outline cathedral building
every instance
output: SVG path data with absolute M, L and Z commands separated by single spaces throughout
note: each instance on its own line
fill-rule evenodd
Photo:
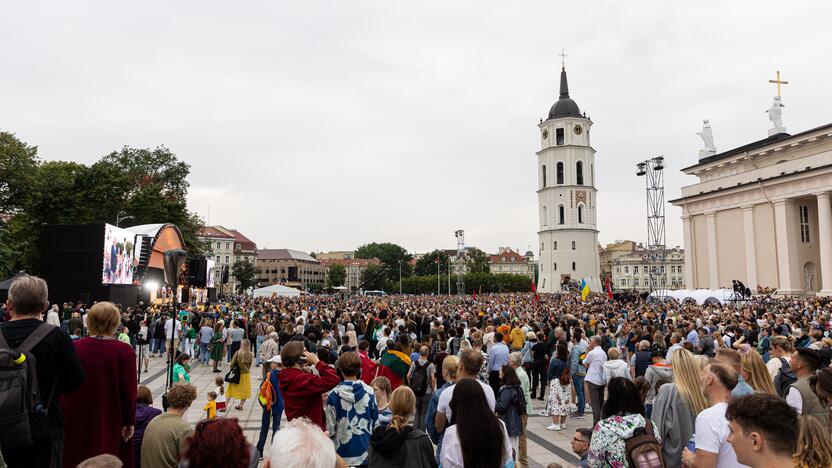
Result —
M 600 282 L 596 207 L 597 191 L 595 187 L 594 157 L 596 152 L 590 145 L 590 129 L 593 123 L 579 108 L 575 101 L 570 98 L 565 67 L 562 67 L 560 79 L 560 97 L 551 107 L 547 119 L 539 124 L 541 148 L 537 153 L 538 165 L 539 260 L 539 272 L 538 289 L 542 292 L 559 292 L 563 284 L 584 279 L 593 291 L 600 291 Z
M 781 295 L 832 295 L 832 147 L 832 123 L 793 134 L 787 133 L 781 121 L 782 106 L 779 93 L 768 112 L 773 125 L 767 137 L 727 151 L 717 152 L 708 122 L 701 135 L 707 147 L 699 153 L 698 162 L 683 169 L 684 173 L 698 178 L 697 182 L 681 188 L 681 197 L 669 202 L 682 209 L 686 282 L 689 289 L 730 287 L 733 280 L 739 280 L 752 290 L 776 290 Z

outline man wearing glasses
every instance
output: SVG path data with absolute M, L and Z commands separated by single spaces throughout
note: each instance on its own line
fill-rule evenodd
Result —
M 592 434 L 592 429 L 586 428 L 578 428 L 576 431 L 571 441 L 571 447 L 573 452 L 580 457 L 580 461 L 576 466 L 580 468 L 589 468 L 588 458 L 587 460 Z

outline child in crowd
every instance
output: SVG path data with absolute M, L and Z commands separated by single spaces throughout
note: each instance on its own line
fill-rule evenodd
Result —
M 129 335 L 129 330 L 127 327 L 123 327 L 122 331 L 118 336 L 118 340 L 132 346 L 131 341 Z
M 215 394 L 216 411 L 222 412 L 226 412 L 226 400 L 224 392 L 225 391 L 224 384 L 225 383 L 222 377 L 216 377 L 215 382 L 216 388 L 214 392 L 210 392 Z
M 212 391 L 207 393 L 208 401 L 203 408 L 207 413 L 207 419 L 215 419 L 217 410 L 217 402 L 216 402 L 218 395 L 216 392 Z
M 70 336 L 71 340 L 74 341 L 80 339 L 81 335 L 81 329 L 76 328 L 72 333 Z

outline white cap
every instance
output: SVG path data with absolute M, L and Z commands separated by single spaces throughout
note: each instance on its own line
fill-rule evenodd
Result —
M 322 347 L 330 348 L 331 344 L 329 340 L 323 340 L 321 344 Z
M 280 355 L 276 355 L 274 356 L 268 360 L 268 362 L 273 363 L 282 364 L 281 357 Z

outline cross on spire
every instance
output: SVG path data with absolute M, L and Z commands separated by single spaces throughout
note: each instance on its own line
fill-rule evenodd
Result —
M 557 55 L 561 56 L 562 60 L 562 69 L 565 69 L 565 57 L 568 56 L 565 52 L 565 49 L 562 49 L 562 52 L 558 54 Z
M 770 82 L 768 83 L 777 84 L 777 95 L 779 99 L 781 96 L 781 84 L 789 84 L 789 82 L 787 81 L 781 81 L 780 76 L 780 72 L 779 69 L 776 73 L 776 79 L 774 80 L 767 80 Z

